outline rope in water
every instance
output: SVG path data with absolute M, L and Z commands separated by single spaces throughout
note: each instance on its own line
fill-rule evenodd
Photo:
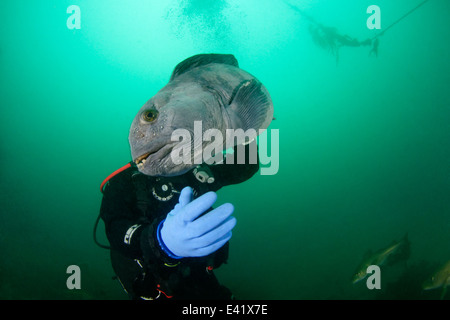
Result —
M 405 18 L 423 5 L 430 0 L 425 0 L 405 14 L 401 17 L 386 28 L 381 32 L 373 37 L 371 40 L 374 40 L 380 36 L 381 36 L 388 30 Z

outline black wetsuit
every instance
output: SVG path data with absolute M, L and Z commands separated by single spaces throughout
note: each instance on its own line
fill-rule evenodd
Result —
M 113 268 L 123 287 L 133 299 L 146 299 L 165 298 L 169 297 L 175 299 L 228 299 L 232 296 L 230 291 L 219 283 L 212 271 L 226 261 L 228 257 L 228 243 L 211 255 L 199 258 L 191 258 L 173 259 L 166 255 L 159 246 L 156 236 L 157 226 L 175 206 L 178 201 L 179 193 L 184 187 L 189 186 L 193 188 L 195 198 L 209 191 L 216 191 L 224 186 L 243 182 L 255 174 L 259 168 L 259 162 L 255 164 L 221 164 L 208 166 L 204 164 L 196 170 L 205 170 L 214 177 L 214 182 L 210 183 L 206 181 L 202 182 L 196 177 L 194 169 L 182 175 L 174 177 L 152 177 L 141 174 L 134 164 L 129 168 L 113 177 L 104 188 L 104 194 L 100 211 L 101 217 L 105 223 L 106 233 L 111 246 L 111 260 Z M 248 147 L 245 154 L 248 155 Z

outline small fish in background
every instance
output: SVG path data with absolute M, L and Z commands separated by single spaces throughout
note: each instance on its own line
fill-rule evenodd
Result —
M 450 286 L 450 259 L 427 280 L 424 282 L 423 287 L 422 285 L 423 290 L 428 290 L 437 289 L 442 287 L 442 293 L 440 299 L 442 300 L 444 297 L 446 293 L 447 287 Z
M 406 262 L 410 255 L 410 242 L 406 233 L 405 236 L 399 241 L 395 241 L 389 246 L 374 252 L 370 250 L 366 253 L 362 261 L 354 273 L 352 279 L 352 283 L 356 283 L 366 278 L 367 274 L 367 268 L 371 265 L 375 265 L 379 266 L 386 265 L 392 265 L 398 263 L 402 261 Z

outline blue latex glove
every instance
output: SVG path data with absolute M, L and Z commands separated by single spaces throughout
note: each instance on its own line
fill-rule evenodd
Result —
M 231 231 L 236 223 L 236 219 L 230 215 L 234 212 L 234 206 L 228 202 L 218 207 L 199 218 L 197 218 L 211 207 L 217 199 L 217 195 L 213 192 L 209 192 L 192 201 L 194 193 L 190 187 L 186 187 L 180 192 L 179 202 L 174 208 L 160 224 L 157 232 L 159 244 L 162 248 L 170 257 L 178 259 L 185 257 L 200 257 L 208 255 L 214 252 L 224 245 L 232 236 Z

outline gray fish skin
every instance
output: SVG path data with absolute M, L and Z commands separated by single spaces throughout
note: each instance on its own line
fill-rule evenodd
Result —
M 238 67 L 236 59 L 231 55 L 209 55 L 205 54 L 192 57 L 185 60 L 176 67 L 169 83 L 165 86 L 154 96 L 144 104 L 135 117 L 130 128 L 129 139 L 132 158 L 138 166 L 138 171 L 151 176 L 173 176 L 183 174 L 198 164 L 181 164 L 175 165 L 172 161 L 170 153 L 173 147 L 180 142 L 170 140 L 174 129 L 185 129 L 191 132 L 191 137 L 193 141 L 194 121 L 202 121 L 202 131 L 209 129 L 217 129 L 221 131 L 224 139 L 226 129 L 236 129 L 241 128 L 245 131 L 250 128 L 257 130 L 267 128 L 273 117 L 273 105 L 267 89 L 252 75 Z M 150 111 L 157 112 L 157 119 L 151 122 L 144 120 L 144 114 Z M 149 154 L 144 163 L 139 157 Z M 211 142 L 202 142 L 203 148 Z

